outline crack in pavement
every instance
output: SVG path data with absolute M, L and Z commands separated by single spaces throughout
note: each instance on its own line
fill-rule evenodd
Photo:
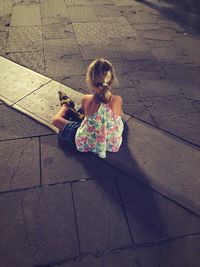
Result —
M 27 149 L 29 142 L 30 144 L 31 139 L 28 139 L 23 148 L 20 154 L 19 161 L 18 159 L 17 165 L 11 177 L 10 182 L 10 191 L 12 190 L 12 186 L 15 178 L 20 166 L 20 164 L 23 159 L 24 154 L 26 149 Z

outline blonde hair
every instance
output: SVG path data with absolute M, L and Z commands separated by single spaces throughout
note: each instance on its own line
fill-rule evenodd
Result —
M 97 102 L 109 103 L 113 95 L 111 87 L 112 84 L 117 81 L 114 69 L 111 63 L 107 60 L 101 58 L 94 60 L 89 66 L 87 70 L 86 79 L 87 84 L 91 87 L 95 87 L 101 90 L 97 93 L 95 95 Z

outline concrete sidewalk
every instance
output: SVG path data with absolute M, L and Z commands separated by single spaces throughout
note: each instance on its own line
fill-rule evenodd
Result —
M 200 189 L 199 184 L 200 170 L 199 166 L 200 160 L 200 153 L 199 149 L 186 144 L 157 129 L 130 117 L 126 115 L 125 119 L 127 122 L 127 128 L 125 132 L 126 137 L 123 145 L 118 154 L 108 154 L 106 161 L 132 176 L 142 181 L 146 184 L 190 209 L 200 215 Z M 58 90 L 63 91 L 79 105 L 81 102 L 82 94 L 54 81 L 3 58 L 0 58 L 0 66 L 3 71 L 0 75 L 0 98 L 8 103 L 14 108 L 28 115 L 54 130 L 58 130 L 52 124 L 52 117 L 59 111 Z M 17 81 L 13 82 L 14 77 L 17 77 Z
M 151 267 L 199 267 L 200 222 L 199 213 L 199 125 L 200 120 L 199 107 L 200 100 L 199 87 L 200 83 L 199 74 L 199 36 L 193 29 L 169 16 L 168 10 L 176 7 L 166 1 L 102 0 L 93 1 L 69 0 L 1 0 L 0 5 L 0 54 L 4 57 L 0 57 L 0 111 L 2 115 L 0 119 L 0 170 L 0 266 L 7 267 L 51 267 L 55 266 L 70 267 L 96 266 L 101 267 L 134 267 L 138 266 Z M 120 87 L 114 89 L 123 97 L 127 124 L 122 148 L 118 154 L 109 154 L 106 161 L 101 160 L 90 154 L 79 153 L 70 147 L 57 143 L 57 137 L 51 123 L 51 117 L 59 107 L 57 100 L 57 90 L 61 88 L 73 97 L 78 104 L 82 93 L 88 92 L 84 80 L 87 64 L 98 56 L 104 56 L 112 61 L 116 69 Z M 26 67 L 22 67 L 6 60 L 5 57 Z

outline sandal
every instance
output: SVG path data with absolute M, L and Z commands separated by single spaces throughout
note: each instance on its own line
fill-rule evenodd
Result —
M 74 108 L 75 105 L 73 101 L 62 91 L 58 91 L 60 103 L 62 107 L 63 104 L 65 104 L 70 108 Z

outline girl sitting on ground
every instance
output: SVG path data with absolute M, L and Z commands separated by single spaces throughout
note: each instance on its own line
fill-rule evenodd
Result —
M 111 87 L 116 80 L 115 72 L 111 63 L 104 59 L 95 59 L 89 66 L 87 70 L 86 81 L 92 92 L 92 94 L 84 95 L 82 101 L 82 108 L 83 114 L 75 111 L 73 101 L 62 92 L 59 92 L 59 97 L 61 104 L 61 109 L 55 116 L 53 119 L 53 124 L 60 130 L 59 139 L 67 141 L 75 145 L 78 151 L 85 152 L 93 152 L 102 158 L 106 158 L 106 151 L 114 152 L 118 151 L 122 142 L 123 122 L 121 117 L 122 115 L 122 97 L 113 94 Z M 71 117 L 72 121 L 65 119 Z

